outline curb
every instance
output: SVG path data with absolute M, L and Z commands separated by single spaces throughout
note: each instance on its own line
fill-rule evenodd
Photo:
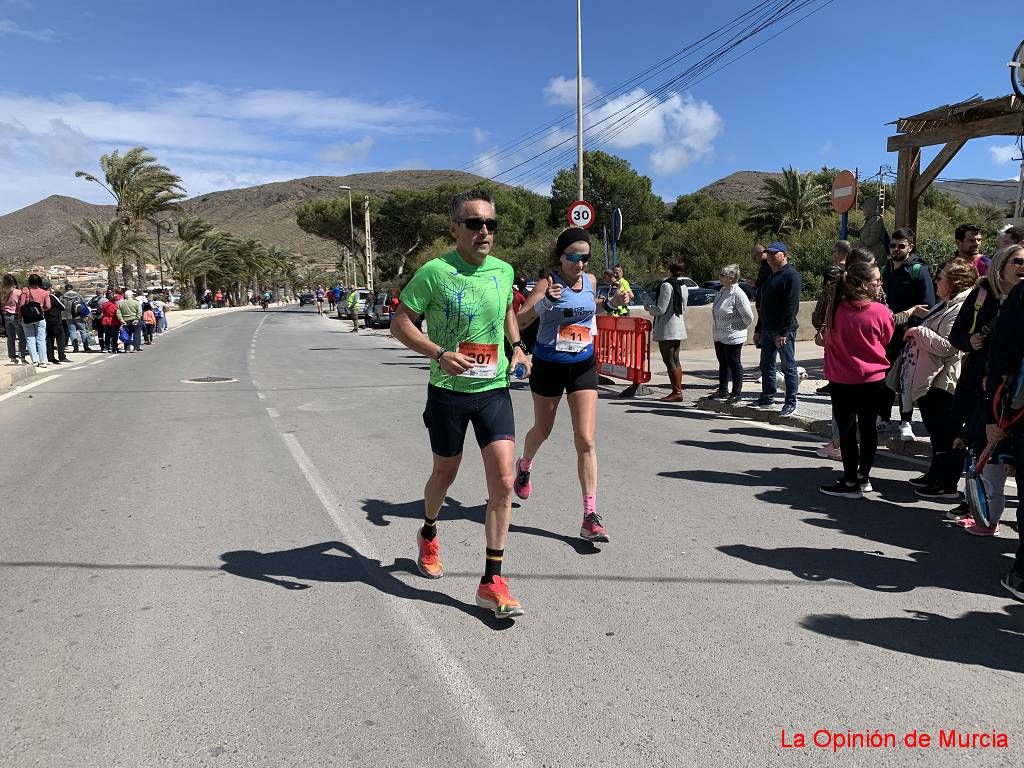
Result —
M 693 407 L 754 421 L 789 427 L 820 435 L 827 439 L 831 437 L 831 420 L 814 419 L 796 414 L 782 418 L 776 410 L 768 410 L 747 405 L 728 406 L 722 401 L 699 398 Z M 928 459 L 930 455 L 930 446 L 927 441 L 917 440 L 913 442 L 905 442 L 889 437 L 879 436 L 878 447 L 883 447 L 894 453 L 910 457 Z
M 34 365 L 26 364 L 27 365 L 9 366 L 0 371 L 0 394 L 6 393 L 20 384 L 34 377 L 36 373 L 36 369 Z

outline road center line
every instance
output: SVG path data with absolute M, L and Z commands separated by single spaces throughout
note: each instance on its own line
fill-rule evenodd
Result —
M 532 768 L 536 765 L 526 753 L 514 754 L 511 749 L 503 750 L 501 744 L 524 744 L 520 738 L 508 738 L 512 732 L 507 724 L 500 720 L 496 711 L 472 682 L 457 660 L 447 653 L 443 639 L 424 621 L 422 615 L 406 600 L 380 593 L 394 605 L 394 613 L 402 618 L 405 635 L 413 641 L 414 648 L 423 665 L 422 669 L 431 671 L 439 677 L 457 704 L 463 720 L 476 737 L 477 746 L 486 751 L 486 764 L 503 768 Z M 341 505 L 293 434 L 285 433 L 281 436 L 289 452 L 330 518 L 346 541 L 360 552 L 366 560 L 380 560 L 379 556 L 370 550 L 369 543 L 340 513 Z M 371 584 L 377 580 L 375 574 L 364 565 L 360 565 Z

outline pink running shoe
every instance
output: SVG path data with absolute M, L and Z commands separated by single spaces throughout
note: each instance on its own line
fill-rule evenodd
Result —
M 516 463 L 516 477 L 513 485 L 513 489 L 518 498 L 525 500 L 529 497 L 532 489 L 532 485 L 530 479 L 530 472 L 522 469 L 521 466 L 522 457 Z
M 584 516 L 580 532 L 580 537 L 588 541 L 595 542 L 609 542 L 610 540 L 608 533 L 601 524 L 601 517 L 596 513 L 590 513 Z
M 973 522 L 970 524 L 964 526 L 965 531 L 969 534 L 977 536 L 991 537 L 996 536 L 996 537 L 1000 536 L 1000 530 L 998 525 L 988 526 L 980 526 Z

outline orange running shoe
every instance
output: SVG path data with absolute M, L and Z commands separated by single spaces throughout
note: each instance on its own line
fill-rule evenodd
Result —
M 443 577 L 443 567 L 439 555 L 439 546 L 437 537 L 430 541 L 423 538 L 422 531 L 418 529 L 416 537 L 418 550 L 418 556 L 416 562 L 418 569 L 423 576 L 433 579 L 437 579 Z
M 511 596 L 507 581 L 499 575 L 494 575 L 489 584 L 480 584 L 476 594 L 476 604 L 480 607 L 492 611 L 497 618 L 510 618 L 522 616 L 525 612 L 520 603 Z

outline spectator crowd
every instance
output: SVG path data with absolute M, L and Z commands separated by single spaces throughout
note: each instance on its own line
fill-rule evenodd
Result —
M 74 352 L 132 353 L 141 351 L 167 329 L 167 314 L 169 303 L 166 294 L 146 292 L 137 297 L 132 290 L 97 292 L 87 301 L 70 282 L 57 289 L 48 281 L 36 274 L 29 275 L 25 285 L 21 286 L 16 276 L 8 272 L 2 279 L 0 291 L 9 362 L 13 365 L 29 364 L 42 368 L 67 362 L 68 346 Z

